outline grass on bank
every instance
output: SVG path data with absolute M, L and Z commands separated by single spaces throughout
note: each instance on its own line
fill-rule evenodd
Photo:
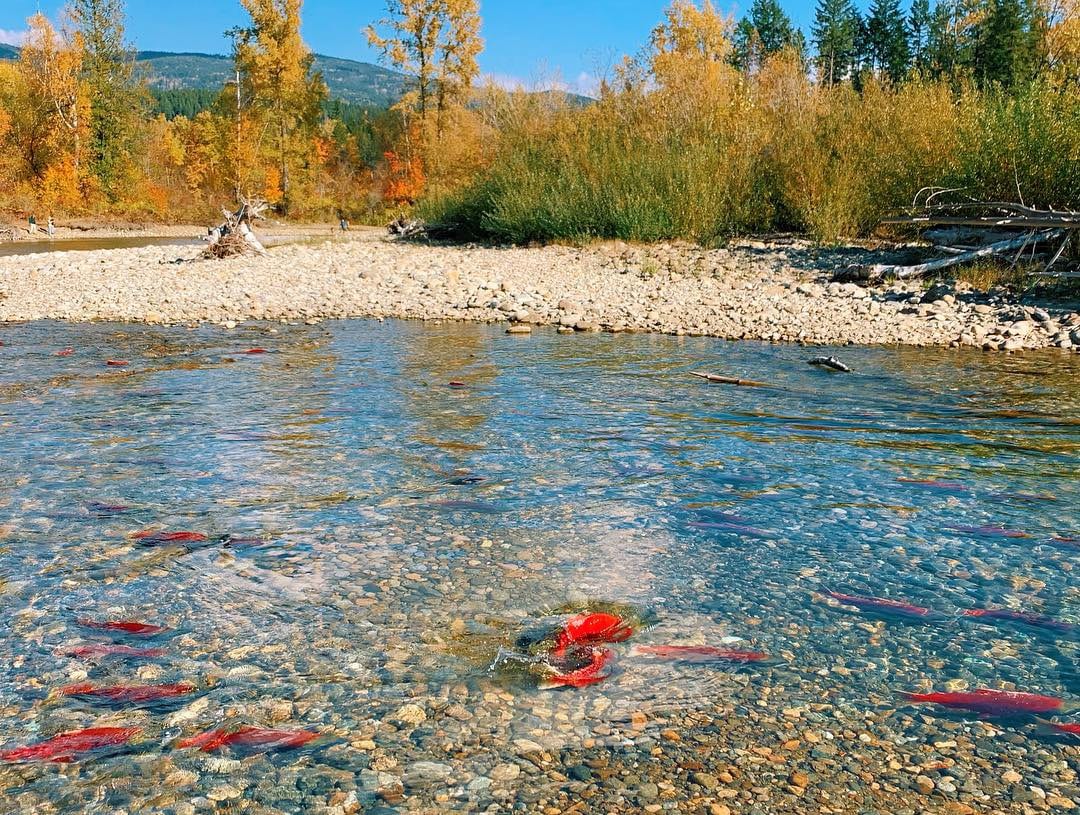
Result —
M 966 195 L 985 200 L 1017 200 L 1019 191 L 1028 205 L 1080 208 L 1080 89 L 1039 83 L 1008 93 L 917 80 L 894 87 L 871 82 L 860 92 L 847 85 L 825 88 L 810 81 L 798 61 L 781 55 L 750 77 L 733 70 L 716 70 L 706 78 L 655 87 L 630 83 L 589 107 L 550 109 L 525 100 L 504 115 L 486 165 L 463 189 L 422 202 L 421 215 L 430 221 L 455 224 L 465 236 L 501 242 L 623 240 L 647 242 L 680 238 L 712 246 L 736 235 L 792 230 L 826 243 L 866 235 L 888 214 L 909 206 L 916 191 L 928 185 L 963 188 Z

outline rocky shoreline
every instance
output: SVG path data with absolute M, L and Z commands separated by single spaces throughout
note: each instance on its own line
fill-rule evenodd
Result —
M 1043 348 L 1080 349 L 1080 305 L 1075 302 L 1030 302 L 999 289 L 979 294 L 960 284 L 901 283 L 875 287 L 828 282 L 833 273 L 854 262 L 869 262 L 863 250 L 826 250 L 800 242 L 768 243 L 746 241 L 712 251 L 686 245 L 507 248 L 426 245 L 392 240 L 373 230 L 331 240 L 277 246 L 265 256 L 200 262 L 196 247 L 152 247 L 91 252 L 35 254 L 0 258 L 0 321 L 59 319 L 77 321 L 106 320 L 169 324 L 207 322 L 231 325 L 248 319 L 298 321 L 358 317 L 505 322 L 514 333 L 527 333 L 535 326 L 551 325 L 563 331 L 639 331 L 813 344 L 891 344 L 968 347 L 1008 351 Z

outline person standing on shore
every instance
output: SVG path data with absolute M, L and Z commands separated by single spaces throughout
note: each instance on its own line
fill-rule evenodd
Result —
M 35 235 L 37 232 L 37 223 L 35 215 L 31 213 L 28 219 L 28 235 Z
M 55 232 L 54 221 L 52 216 L 48 217 L 47 228 L 47 233 L 50 239 L 54 238 Z

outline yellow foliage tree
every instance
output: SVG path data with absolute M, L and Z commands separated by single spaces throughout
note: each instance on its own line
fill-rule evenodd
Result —
M 378 24 L 388 31 L 383 36 L 374 25 L 365 29 L 369 43 L 380 50 L 385 60 L 413 78 L 413 88 L 403 101 L 405 106 L 416 110 L 423 126 L 427 125 L 430 114 L 435 113 L 436 135 L 441 135 L 446 123 L 447 112 L 453 106 L 468 100 L 474 82 L 479 73 L 478 58 L 484 46 L 479 32 L 481 24 L 478 0 L 387 0 L 388 16 Z
M 83 203 L 81 151 L 86 140 L 88 100 L 80 78 L 81 46 L 61 36 L 44 15 L 36 14 L 28 20 L 29 33 L 17 63 L 0 65 L 0 107 L 4 112 L 2 142 L 8 159 L 4 174 L 11 186 L 23 190 L 26 200 L 36 199 L 45 207 L 79 208 Z
M 81 174 L 82 152 L 89 126 L 89 99 L 81 77 L 83 50 L 79 35 L 73 35 L 70 41 L 60 36 L 45 16 L 39 13 L 29 18 L 27 40 L 21 51 L 19 64 L 30 93 L 37 102 L 39 114 L 50 121 L 53 129 L 67 131 L 67 148 L 71 153 L 76 176 Z
M 271 135 L 275 172 L 279 179 L 280 207 L 286 214 L 296 203 L 294 189 L 299 171 L 312 165 L 311 154 L 313 140 L 321 115 L 321 105 L 328 92 L 320 75 L 312 71 L 313 57 L 300 35 L 302 0 L 240 0 L 251 17 L 252 26 L 235 31 L 235 59 L 250 106 L 250 111 Z
M 1043 18 L 1048 22 L 1044 44 L 1049 71 L 1052 79 L 1063 86 L 1072 84 L 1074 92 L 1080 85 L 1080 0 L 1044 0 Z
M 665 11 L 665 19 L 653 31 L 651 37 L 652 54 L 651 62 L 652 73 L 661 85 L 683 83 L 693 76 L 700 82 L 714 81 L 719 73 L 724 73 L 731 68 L 729 61 L 732 48 L 733 19 L 717 12 L 710 0 L 703 0 L 700 7 L 690 0 L 675 0 Z

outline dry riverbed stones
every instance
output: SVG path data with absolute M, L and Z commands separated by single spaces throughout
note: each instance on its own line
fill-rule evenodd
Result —
M 957 285 L 905 283 L 869 288 L 852 283 L 829 282 L 832 275 L 852 262 L 852 250 L 819 250 L 801 242 L 771 243 L 748 241 L 712 250 L 677 243 L 637 248 L 615 243 L 592 247 L 490 248 L 425 245 L 394 241 L 369 231 L 351 240 L 276 247 L 265 256 L 197 262 L 195 247 L 158 247 L 0 257 L 0 321 L 44 319 L 135 321 L 164 324 L 211 322 L 233 328 L 243 320 L 282 320 L 312 323 L 323 318 L 357 317 L 461 320 L 510 323 L 509 334 L 527 334 L 532 326 L 550 325 L 562 332 L 633 331 L 814 344 L 897 344 L 980 348 L 989 352 L 1055 347 L 1067 351 L 1080 350 L 1080 318 L 1075 302 L 1027 302 L 999 289 L 983 295 Z

